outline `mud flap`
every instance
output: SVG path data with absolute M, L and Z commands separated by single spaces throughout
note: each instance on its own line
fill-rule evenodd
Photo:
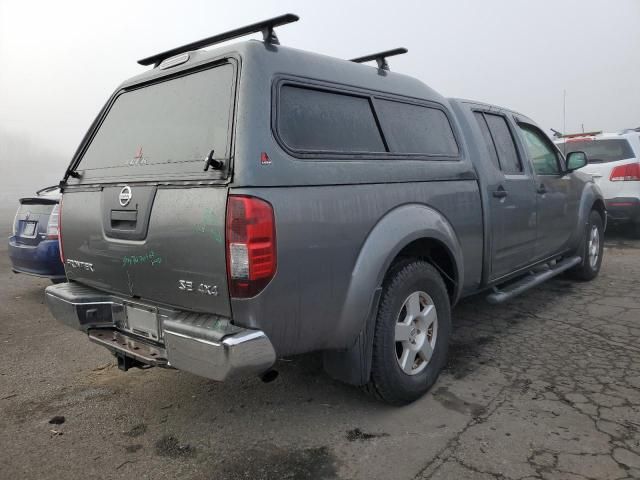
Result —
M 356 386 L 361 386 L 367 384 L 370 378 L 372 358 L 373 342 L 377 314 L 382 288 L 378 287 L 374 292 L 373 301 L 367 319 L 366 323 L 358 336 L 354 345 L 348 349 L 344 350 L 328 350 L 323 352 L 323 364 L 325 372 L 331 377 L 339 381 Z

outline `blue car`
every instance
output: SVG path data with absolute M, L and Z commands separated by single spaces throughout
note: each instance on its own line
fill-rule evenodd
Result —
M 12 264 L 12 268 L 15 273 L 21 273 L 48 278 L 54 283 L 66 282 L 65 270 L 61 258 L 59 248 L 59 232 L 60 192 L 57 187 L 48 187 L 37 192 L 35 197 L 22 198 L 14 220 L 12 235 L 9 239 L 8 251 Z

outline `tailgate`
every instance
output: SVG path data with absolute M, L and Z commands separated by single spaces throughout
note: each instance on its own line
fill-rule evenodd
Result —
M 227 188 L 223 186 L 180 188 L 130 185 L 130 201 L 124 208 L 119 200 L 124 186 L 108 186 L 90 191 L 67 192 L 64 196 L 62 218 L 63 247 L 68 278 L 110 292 L 181 308 L 231 316 L 227 286 L 224 232 Z
M 125 88 L 114 95 L 95 132 L 90 132 L 88 145 L 82 147 L 76 166 L 77 178 L 69 180 L 63 196 L 61 228 L 63 252 L 68 278 L 105 291 L 185 309 L 230 316 L 227 286 L 224 236 L 225 214 L 228 189 L 225 184 L 230 173 L 231 135 L 233 122 L 236 63 L 231 58 L 201 68 L 159 77 L 150 82 Z M 212 158 L 218 160 L 218 167 L 206 168 Z

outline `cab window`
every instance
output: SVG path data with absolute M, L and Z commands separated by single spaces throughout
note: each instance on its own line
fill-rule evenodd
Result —
M 482 133 L 490 158 L 495 167 L 499 170 L 501 169 L 500 163 L 498 157 L 497 151 L 486 121 L 482 112 L 476 111 L 474 115 Z
M 474 115 L 481 129 L 491 159 L 495 166 L 499 168 L 505 175 L 517 175 L 522 174 L 523 169 L 518 154 L 511 131 L 504 116 L 475 110 Z
M 519 159 L 512 135 L 505 118 L 501 115 L 484 113 L 488 125 L 495 144 L 502 169 L 505 174 L 520 174 L 522 171 L 522 166 Z
M 521 123 L 519 125 L 528 155 L 532 162 L 535 173 L 539 175 L 556 175 L 561 173 L 560 165 L 557 151 L 548 138 L 540 130 L 533 126 Z

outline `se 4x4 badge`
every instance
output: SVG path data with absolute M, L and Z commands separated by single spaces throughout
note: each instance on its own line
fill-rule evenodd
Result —
M 218 295 L 218 289 L 217 285 L 212 285 L 201 283 L 195 287 L 192 281 L 186 280 L 178 280 L 178 289 L 184 291 L 192 292 L 196 292 L 202 294 L 216 296 Z

